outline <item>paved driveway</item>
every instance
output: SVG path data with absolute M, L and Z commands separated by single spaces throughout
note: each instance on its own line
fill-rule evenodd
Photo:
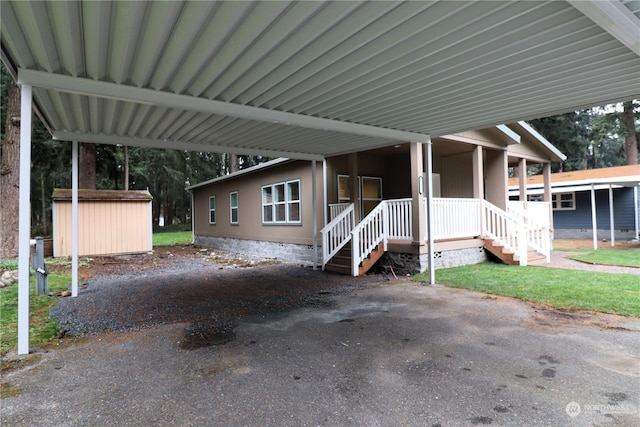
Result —
M 513 300 L 462 290 L 368 277 L 353 279 L 277 265 L 237 271 L 244 282 L 252 277 L 278 277 L 278 271 L 301 272 L 296 279 L 297 299 L 279 297 L 280 307 L 260 310 L 260 295 L 270 301 L 266 289 L 273 284 L 255 282 L 257 297 L 249 304 L 220 316 L 203 317 L 197 301 L 191 300 L 194 316 L 186 309 L 184 319 L 128 326 L 121 331 L 96 334 L 42 354 L 41 360 L 28 368 L 8 373 L 1 380 L 23 390 L 19 396 L 2 399 L 2 425 L 33 426 L 120 426 L 124 425 L 235 426 L 460 426 L 479 425 L 518 426 L 640 426 L 640 320 L 623 317 L 558 311 Z M 121 282 L 114 280 L 104 285 L 89 283 L 89 289 L 68 304 L 93 304 L 108 297 Z M 130 278 L 122 278 L 130 289 L 126 297 L 137 306 L 149 303 L 137 294 Z M 328 278 L 337 279 L 340 290 L 317 285 Z M 189 294 L 188 280 L 173 279 L 176 287 Z M 225 287 L 232 285 L 234 270 L 225 270 Z M 181 304 L 171 288 L 163 288 L 163 295 Z M 219 298 L 238 300 L 230 290 Z M 308 297 L 299 297 L 310 282 Z M 215 289 L 215 279 L 207 285 Z

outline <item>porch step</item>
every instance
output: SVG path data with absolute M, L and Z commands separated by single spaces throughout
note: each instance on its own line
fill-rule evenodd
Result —
M 484 247 L 492 254 L 504 263 L 510 265 L 519 265 L 519 260 L 516 259 L 515 254 L 511 251 L 505 249 L 503 244 L 496 242 L 491 239 L 484 239 Z
M 351 275 L 351 249 L 350 244 L 340 250 L 325 266 L 325 270 L 346 275 Z M 383 245 L 381 242 L 359 266 L 358 273 L 359 276 L 367 273 L 384 254 Z
M 484 247 L 491 253 L 499 259 L 504 263 L 510 265 L 519 265 L 520 257 L 511 250 L 505 249 L 503 243 L 496 242 L 491 239 L 484 239 Z M 530 249 L 527 254 L 527 258 L 528 262 L 544 259 L 547 258 L 543 255 L 539 254 L 536 250 Z

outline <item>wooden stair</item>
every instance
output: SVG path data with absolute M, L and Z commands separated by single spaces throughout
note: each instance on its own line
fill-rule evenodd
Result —
M 351 253 L 351 244 L 347 243 L 325 266 L 325 270 L 346 275 L 351 275 L 351 264 L 352 260 Z M 358 276 L 366 274 L 384 254 L 383 244 L 381 242 L 367 257 L 360 265 L 358 271 Z
M 512 251 L 505 249 L 503 245 L 491 239 L 484 239 L 484 246 L 488 251 L 505 264 L 510 265 L 519 265 L 520 257 Z M 528 262 L 545 259 L 545 256 L 538 253 L 532 249 L 528 251 L 527 258 Z

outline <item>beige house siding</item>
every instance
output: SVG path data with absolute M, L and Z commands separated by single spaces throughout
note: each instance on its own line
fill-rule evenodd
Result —
M 313 244 L 312 177 L 311 162 L 292 162 L 262 170 L 258 173 L 243 175 L 231 180 L 218 182 L 194 189 L 194 234 L 198 236 L 221 237 L 237 239 L 255 240 L 310 245 Z M 262 186 L 300 179 L 301 217 L 301 224 L 262 224 Z M 318 230 L 324 225 L 323 209 L 322 172 L 322 162 L 317 162 L 316 182 Z M 230 224 L 230 192 L 238 191 L 238 224 Z M 209 224 L 209 196 L 216 196 L 216 224 Z
M 146 200 L 79 200 L 78 207 L 78 251 L 81 256 L 148 252 L 152 250 L 152 231 L 151 202 L 150 198 Z M 72 204 L 70 200 L 53 200 L 54 257 L 70 256 L 72 252 Z

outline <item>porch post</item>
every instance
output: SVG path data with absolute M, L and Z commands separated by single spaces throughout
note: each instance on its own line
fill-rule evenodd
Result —
M 613 189 L 612 184 L 609 184 L 609 188 L 608 190 L 609 194 L 610 228 L 610 237 L 611 247 L 615 247 L 615 227 L 614 220 Z
M 355 224 L 359 223 L 361 218 L 359 198 L 359 193 L 360 189 L 358 175 L 358 158 L 357 153 L 350 153 L 349 156 L 349 174 L 350 178 L 349 182 L 350 188 L 350 199 L 354 206 L 354 212 Z
M 636 185 L 634 188 L 634 218 L 635 230 L 634 239 L 640 239 L 639 221 L 638 202 L 638 192 L 640 189 L 640 185 Z
M 412 245 L 421 246 L 425 244 L 426 231 L 425 212 L 423 199 L 425 196 L 423 177 L 424 173 L 423 156 L 422 150 L 424 144 L 413 142 L 410 145 L 410 167 L 412 203 L 411 205 L 412 213 Z
M 79 253 L 78 234 L 78 142 L 73 140 L 72 145 L 72 297 L 76 297 L 78 294 L 78 257 Z
M 526 210 L 527 194 L 527 163 L 525 158 L 521 158 L 518 165 L 519 187 L 519 201 L 524 202 L 524 206 Z
M 425 142 L 425 158 L 427 183 L 426 187 L 427 195 L 427 230 L 428 260 L 429 282 L 432 285 L 436 284 L 435 279 L 434 254 L 434 249 L 433 232 L 434 228 L 433 207 L 433 193 L 432 146 L 431 139 L 429 136 Z
M 312 172 L 312 212 L 313 219 L 312 217 L 313 225 L 312 223 L 313 231 L 312 230 L 313 238 L 313 271 L 317 270 L 317 249 L 318 245 L 317 238 L 317 229 L 318 231 L 317 223 L 318 219 L 317 210 L 317 181 L 316 177 L 317 171 L 317 164 L 316 160 L 311 160 Z
M 598 246 L 597 245 L 597 229 L 596 208 L 596 204 L 594 184 L 592 182 L 591 187 L 591 209 L 592 223 L 593 245 L 594 250 L 597 250 Z
M 484 199 L 484 181 L 483 158 L 483 150 L 482 146 L 477 145 L 474 149 L 472 155 L 472 162 L 473 184 L 473 197 L 476 199 Z
M 487 201 L 493 204 L 503 210 L 506 210 L 506 204 L 508 197 L 508 154 L 506 150 L 486 150 L 486 159 L 487 197 Z
M 327 219 L 328 215 L 327 214 L 328 203 L 327 186 L 327 164 L 326 159 L 323 159 L 323 166 L 322 164 L 323 170 L 322 169 L 323 177 L 323 226 L 326 226 L 328 222 Z
M 19 275 L 18 286 L 18 354 L 29 354 L 29 325 L 30 319 L 29 292 L 30 288 L 29 273 L 30 243 L 30 189 L 31 167 L 31 144 L 32 122 L 32 89 L 30 85 L 22 84 L 21 89 L 20 145 L 19 194 L 19 260 L 18 271 Z

